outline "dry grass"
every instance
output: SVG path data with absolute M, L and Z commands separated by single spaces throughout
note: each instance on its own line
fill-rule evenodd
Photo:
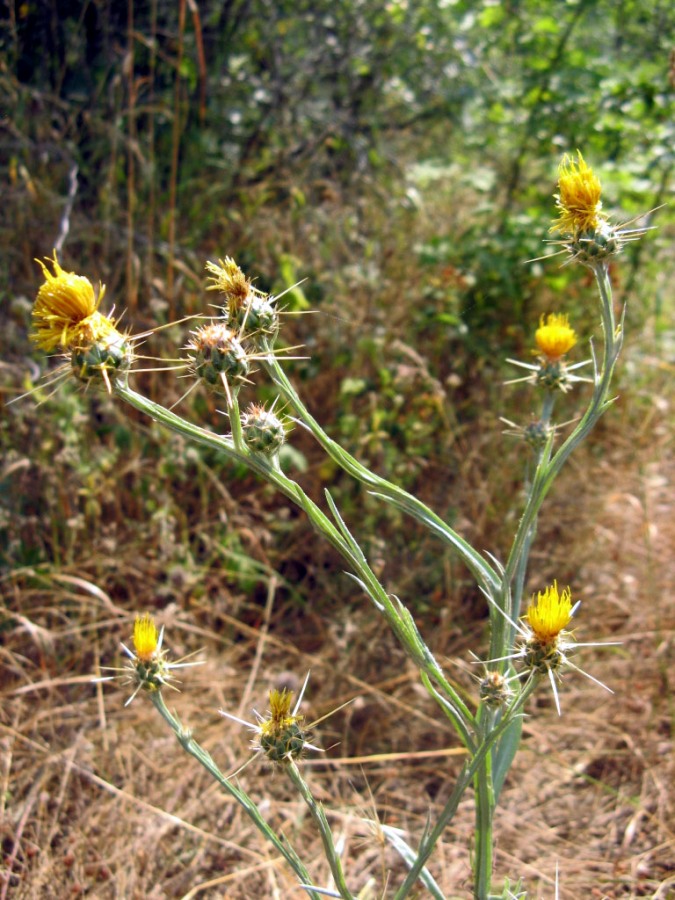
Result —
M 576 674 L 565 677 L 562 719 L 544 691 L 530 710 L 523 747 L 505 787 L 498 819 L 497 874 L 523 875 L 533 897 L 553 898 L 556 862 L 560 868 L 561 900 L 673 896 L 675 881 L 673 710 L 672 668 L 675 625 L 671 596 L 674 568 L 672 423 L 668 421 L 667 371 L 633 345 L 626 370 L 643 370 L 644 384 L 630 389 L 596 443 L 583 451 L 564 474 L 546 511 L 533 560 L 533 580 L 564 571 L 583 601 L 578 640 L 623 640 L 622 647 L 584 652 L 578 663 L 616 691 L 610 696 Z M 157 607 L 153 594 L 163 559 L 139 559 L 133 548 L 120 548 L 114 559 L 87 559 L 47 577 L 27 570 L 5 573 L 2 584 L 8 614 L 4 623 L 2 709 L 3 897 L 235 898 L 303 896 L 287 869 L 193 760 L 185 757 L 143 696 L 124 710 L 122 690 L 88 681 L 99 664 L 116 664 L 118 640 L 127 640 L 134 610 Z M 216 581 L 200 593 L 190 581 L 174 584 L 174 598 L 158 613 L 176 657 L 204 646 L 206 665 L 185 672 L 183 691 L 168 700 L 225 771 L 235 771 L 250 755 L 247 732 L 216 715 L 219 707 L 247 717 L 250 707 L 264 708 L 269 686 L 297 683 L 308 669 L 312 672 L 304 712 L 313 721 L 350 698 L 354 702 L 320 724 L 315 737 L 327 754 L 305 761 L 307 775 L 342 843 L 349 883 L 365 897 L 385 897 L 403 869 L 373 824 L 380 821 L 419 836 L 429 810 L 446 798 L 462 758 L 402 653 L 358 595 L 346 606 L 332 587 L 339 571 L 329 556 L 312 574 L 318 610 L 300 608 L 281 583 L 269 578 L 267 611 Z M 256 762 L 241 774 L 241 783 L 299 849 L 318 883 L 328 883 L 328 871 L 310 820 L 281 773 Z M 466 651 L 483 640 L 481 621 L 464 624 L 457 613 L 442 609 L 426 622 L 435 650 L 458 680 L 470 685 Z M 472 803 L 467 800 L 434 859 L 432 870 L 450 898 L 470 894 L 468 842 L 472 824 Z M 461 595 L 449 588 L 450 603 Z

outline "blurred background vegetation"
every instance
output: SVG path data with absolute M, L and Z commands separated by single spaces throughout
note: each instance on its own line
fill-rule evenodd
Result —
M 675 10 L 670 0 L 386 0 L 21 0 L 0 3 L 0 345 L 0 559 L 8 685 L 17 693 L 49 678 L 49 706 L 23 729 L 38 742 L 58 719 L 50 747 L 69 747 L 79 720 L 68 704 L 75 701 L 95 717 L 88 676 L 100 657 L 112 660 L 136 610 L 155 612 L 173 624 L 172 646 L 239 647 L 237 691 L 254 656 L 256 629 L 264 624 L 296 651 L 321 654 L 331 667 L 325 695 L 334 701 L 336 673 L 384 676 L 398 657 L 331 550 L 320 543 L 302 517 L 258 480 L 121 407 L 109 397 L 67 382 L 51 397 L 41 378 L 56 366 L 28 341 L 31 305 L 42 276 L 34 260 L 58 251 L 62 265 L 107 285 L 105 302 L 134 334 L 210 309 L 203 263 L 232 255 L 262 290 L 285 294 L 286 315 L 280 340 L 306 358 L 288 361 L 289 374 L 321 424 L 360 459 L 420 496 L 478 547 L 503 555 L 517 520 L 527 448 L 502 432 L 499 416 L 527 425 L 534 403 L 530 389 L 502 384 L 519 373 L 504 360 L 530 358 L 534 330 L 542 313 L 568 312 L 579 335 L 577 362 L 600 327 L 590 274 L 546 256 L 558 161 L 578 148 L 602 178 L 605 209 L 620 223 L 668 203 L 675 161 Z M 320 504 L 328 484 L 383 582 L 413 608 L 435 652 L 464 655 L 484 627 L 485 602 L 454 556 L 332 468 L 300 428 L 294 431 L 282 462 Z M 628 248 L 611 270 L 618 302 L 627 301 L 628 353 L 618 375 L 622 399 L 583 451 L 594 467 L 630 470 L 641 448 L 667 447 L 668 384 L 672 384 L 673 209 L 665 206 L 647 218 L 659 228 Z M 594 504 L 574 480 L 585 466 L 583 455 L 544 518 L 532 562 L 537 585 L 572 581 L 592 542 L 579 523 Z M 409 733 L 382 728 L 379 708 L 369 708 L 342 736 L 341 753 L 408 748 Z M 188 385 L 169 371 L 133 375 L 133 385 L 167 405 L 179 399 Z M 219 431 L 228 430 L 217 399 L 196 390 L 177 407 L 182 414 Z M 152 334 L 141 351 L 168 361 L 187 340 L 189 323 Z M 578 390 L 559 398 L 559 421 L 574 417 L 582 400 Z M 250 397 L 273 399 L 260 378 Z M 313 691 L 320 696 L 323 675 L 313 668 Z M 26 763 L 25 791 L 32 791 L 33 773 Z
M 663 204 L 671 182 L 675 147 L 673 9 L 668 2 L 404 2 L 400 0 L 175 2 L 46 2 L 5 3 L 0 78 L 2 177 L 0 307 L 6 399 L 38 383 L 48 364 L 27 342 L 30 305 L 41 277 L 34 262 L 58 246 L 62 264 L 107 284 L 107 297 L 134 333 L 208 308 L 203 262 L 232 254 L 262 289 L 278 292 L 304 279 L 286 298 L 289 311 L 317 310 L 317 315 L 286 318 L 283 340 L 305 346 L 308 359 L 288 365 L 324 424 L 358 456 L 424 498 L 483 546 L 504 550 L 498 522 L 508 517 L 520 478 L 520 448 L 500 436 L 496 415 L 517 416 L 528 395 L 501 388 L 507 355 L 528 356 L 538 315 L 554 309 L 569 311 L 581 336 L 598 326 L 587 274 L 559 262 L 527 262 L 545 254 L 557 165 L 562 154 L 580 148 L 602 176 L 606 207 L 619 222 Z M 157 601 L 209 591 L 206 573 L 217 570 L 247 591 L 261 578 L 260 565 L 287 568 L 295 600 L 315 599 L 305 525 L 247 476 L 114 407 L 107 397 L 80 394 L 72 384 L 37 409 L 30 399 L 3 412 L 5 477 L 0 487 L 3 565 L 32 567 L 104 565 L 121 540 L 162 564 L 152 571 Z M 436 552 L 400 535 L 399 522 L 321 462 L 304 436 L 297 434 L 286 459 L 316 494 L 335 477 L 347 517 L 358 505 L 375 553 L 389 558 L 393 587 L 423 606 L 445 591 Z M 619 300 L 629 299 L 629 328 L 666 329 L 665 292 L 672 214 L 661 209 L 658 232 L 630 248 L 615 275 Z M 186 386 L 168 373 L 136 376 L 153 398 L 173 402 Z M 214 400 L 194 393 L 182 410 L 223 429 Z M 174 327 L 148 343 L 148 353 L 171 358 L 187 332 Z M 211 487 L 213 480 L 232 497 L 232 517 Z

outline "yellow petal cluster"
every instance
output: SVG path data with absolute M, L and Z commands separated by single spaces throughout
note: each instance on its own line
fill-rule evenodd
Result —
M 39 347 L 47 351 L 58 349 L 71 349 L 89 344 L 117 332 L 114 323 L 97 310 L 105 291 L 104 286 L 100 286 L 97 296 L 91 283 L 87 278 L 65 270 L 59 265 L 55 252 L 51 261 L 53 272 L 42 262 L 38 260 L 46 279 L 39 289 L 32 313 L 33 331 L 31 337 Z
M 241 269 L 231 257 L 226 257 L 225 260 L 219 259 L 217 264 L 210 262 L 206 262 L 206 268 L 211 274 L 211 284 L 206 288 L 210 290 L 217 290 L 226 295 L 231 312 L 239 308 L 245 301 L 251 291 L 251 282 L 246 277 Z
M 155 623 L 153 619 L 149 614 L 137 617 L 134 624 L 133 641 L 135 651 L 137 659 L 146 663 L 152 660 L 158 648 L 158 631 Z
M 535 342 L 541 354 L 551 361 L 556 361 L 570 351 L 577 341 L 576 333 L 569 324 L 568 316 L 563 314 L 550 314 L 546 317 L 541 316 L 539 328 L 535 331 Z
M 291 705 L 293 694 L 285 689 L 281 691 L 274 689 L 269 693 L 270 712 L 270 716 L 262 723 L 261 730 L 263 734 L 274 734 L 294 724 L 302 718 L 291 714 Z
M 584 160 L 581 152 L 577 151 L 577 160 L 565 155 L 560 163 L 558 185 L 559 193 L 555 195 L 560 217 L 553 223 L 551 231 L 576 236 L 580 234 L 595 231 L 601 223 L 608 218 L 601 211 L 601 185 L 599 180 Z
M 535 638 L 542 644 L 550 644 L 555 642 L 561 632 L 569 623 L 572 617 L 571 589 L 567 588 L 559 595 L 557 582 L 555 582 L 544 591 L 532 596 L 525 618 L 531 629 Z

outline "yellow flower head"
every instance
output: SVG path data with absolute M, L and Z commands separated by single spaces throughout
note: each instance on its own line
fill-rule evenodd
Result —
M 159 636 L 157 628 L 153 619 L 149 614 L 137 617 L 134 624 L 133 641 L 136 656 L 139 661 L 147 663 L 151 661 L 157 652 Z
M 607 216 L 601 212 L 601 185 L 599 180 L 584 160 L 581 153 L 577 150 L 578 156 L 577 161 L 565 154 L 560 164 L 558 185 L 559 193 L 555 195 L 559 216 L 550 230 L 576 236 L 582 233 L 595 231 L 602 222 L 606 221 Z
M 540 644 L 546 645 L 555 643 L 560 634 L 570 622 L 572 615 L 571 593 L 569 587 L 559 594 L 556 581 L 543 592 L 538 592 L 536 599 L 533 594 L 525 618 L 531 629 L 534 637 Z
M 269 733 L 274 733 L 289 727 L 302 718 L 291 714 L 291 705 L 293 694 L 285 689 L 281 691 L 272 688 L 269 695 L 270 711 L 270 716 L 263 724 L 263 730 Z
M 99 286 L 98 297 L 91 283 L 87 278 L 61 269 L 54 251 L 54 258 L 50 261 L 53 267 L 53 274 L 42 261 L 37 260 L 43 271 L 45 281 L 39 289 L 32 313 L 33 329 L 32 339 L 44 350 L 49 351 L 59 348 L 70 349 L 95 342 L 116 332 L 115 325 L 110 319 L 98 312 L 98 307 L 104 295 L 105 287 Z
M 540 320 L 540 325 L 535 334 L 535 341 L 541 354 L 551 361 L 556 361 L 566 354 L 577 342 L 575 331 L 570 327 L 567 315 L 559 314 L 550 314 L 546 317 L 542 316 Z
M 271 762 L 281 764 L 291 759 L 296 759 L 301 756 L 306 745 L 305 737 L 306 733 L 302 726 L 304 718 L 291 712 L 292 693 L 285 689 L 281 691 L 274 689 L 269 694 L 270 708 L 270 713 L 269 717 L 261 721 L 259 727 L 259 747 Z
M 250 280 L 246 278 L 242 270 L 231 257 L 226 257 L 225 260 L 219 260 L 217 264 L 210 262 L 205 263 L 207 270 L 212 273 L 212 284 L 208 285 L 207 290 L 217 290 L 226 295 L 231 312 L 238 310 L 245 302 L 251 292 L 252 286 Z

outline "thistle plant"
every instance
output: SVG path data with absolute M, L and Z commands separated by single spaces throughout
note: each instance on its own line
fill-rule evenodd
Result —
M 404 862 L 408 873 L 389 889 L 394 900 L 419 895 L 420 885 L 435 899 L 445 896 L 426 864 L 468 790 L 474 792 L 473 895 L 477 900 L 526 896 L 507 879 L 493 887 L 493 822 L 502 787 L 520 743 L 522 720 L 533 692 L 550 688 L 559 714 L 564 706 L 563 675 L 581 673 L 606 690 L 610 690 L 575 664 L 577 651 L 588 644 L 578 643 L 570 627 L 579 608 L 571 586 L 537 585 L 523 613 L 529 558 L 542 505 L 564 465 L 612 404 L 611 381 L 623 342 L 623 314 L 616 318 L 607 263 L 647 229 L 613 225 L 602 210 L 600 182 L 580 154 L 562 159 L 556 200 L 558 215 L 551 229 L 566 264 L 582 264 L 595 276 L 603 344 L 599 351 L 592 342 L 588 360 L 569 364 L 567 355 L 582 342 L 563 310 L 543 315 L 534 333 L 533 361 L 512 359 L 539 400 L 528 423 L 507 422 L 510 432 L 525 440 L 531 454 L 524 506 L 507 555 L 502 560 L 478 550 L 419 499 L 367 468 L 329 436 L 307 408 L 283 369 L 283 355 L 277 346 L 283 309 L 279 298 L 261 293 L 231 257 L 207 264 L 210 291 L 217 293 L 220 309 L 191 333 L 181 365 L 193 381 L 221 394 L 231 429 L 227 435 L 214 434 L 133 390 L 134 338 L 120 332 L 114 318 L 99 311 L 105 288 L 95 290 L 85 277 L 64 271 L 55 257 L 39 290 L 33 314 L 35 342 L 47 351 L 61 350 L 67 363 L 64 372 L 90 384 L 99 384 L 119 399 L 170 429 L 251 469 L 298 506 L 345 561 L 348 573 L 383 618 L 418 671 L 422 684 L 466 751 L 465 762 L 442 809 L 431 812 L 424 833 L 408 840 L 399 830 L 382 827 L 382 833 Z M 473 576 L 489 610 L 489 644 L 477 658 L 482 668 L 472 700 L 454 686 L 416 625 L 406 601 L 391 594 L 375 574 L 351 527 L 327 489 L 322 509 L 279 464 L 279 452 L 287 437 L 291 420 L 308 430 L 331 460 L 383 502 L 417 521 L 457 554 Z M 134 627 L 133 651 L 122 645 L 129 662 L 113 676 L 134 687 L 130 700 L 145 693 L 184 747 L 241 806 L 289 864 L 309 897 L 356 898 L 363 886 L 350 882 L 324 812 L 301 773 L 304 751 L 320 749 L 308 742 L 309 730 L 290 693 L 270 692 L 268 713 L 250 723 L 221 711 L 255 732 L 254 756 L 264 757 L 287 776 L 307 806 L 320 835 L 333 880 L 330 887 L 315 884 L 298 851 L 272 829 L 232 776 L 228 778 L 164 704 L 163 691 L 175 681 L 174 670 L 198 663 L 169 660 L 151 618 L 141 616 Z M 279 395 L 270 409 L 255 403 L 242 413 L 238 404 L 241 385 L 262 373 Z M 573 422 L 555 420 L 556 399 L 586 381 L 590 386 L 588 403 Z M 575 374 L 586 366 L 587 376 Z

